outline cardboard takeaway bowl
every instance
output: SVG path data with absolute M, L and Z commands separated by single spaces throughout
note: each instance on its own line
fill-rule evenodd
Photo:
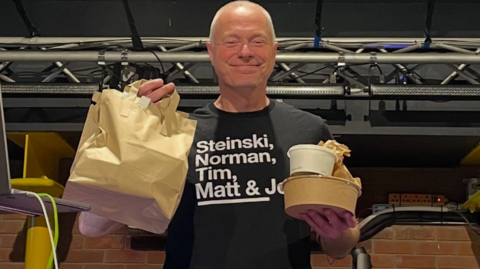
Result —
M 285 211 L 290 216 L 298 219 L 302 219 L 301 215 L 311 210 L 322 212 L 324 208 L 330 208 L 338 212 L 346 210 L 355 215 L 355 210 L 358 197 L 361 195 L 361 187 L 355 183 L 346 179 L 328 176 L 310 174 L 306 175 L 301 175 L 288 178 L 283 184 L 285 205 Z

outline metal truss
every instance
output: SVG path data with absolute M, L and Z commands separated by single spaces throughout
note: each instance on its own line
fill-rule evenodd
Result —
M 266 93 L 271 97 L 323 117 L 328 121 L 334 135 L 480 136 L 480 77 L 478 69 L 480 65 L 480 39 L 434 39 L 428 44 L 420 39 L 410 38 L 323 38 L 317 49 L 310 38 L 278 38 L 279 46 L 275 68 L 270 77 Z M 8 131 L 81 131 L 90 102 L 90 95 L 100 88 L 125 83 L 129 80 L 160 77 L 175 82 L 182 97 L 179 109 L 189 112 L 215 99 L 218 94 L 215 75 L 205 45 L 207 38 L 142 38 L 147 51 L 131 51 L 131 38 L 37 38 L 0 38 L 0 78 L 6 113 L 6 124 Z
M 388 84 L 444 85 L 453 84 L 465 84 L 476 85 L 480 84 L 479 75 L 475 68 L 475 64 L 480 64 L 480 38 L 450 38 L 434 39 L 430 43 L 414 38 L 323 38 L 317 48 L 312 38 L 278 38 L 279 46 L 275 69 L 270 78 L 270 82 L 277 84 L 341 83 L 354 89 L 369 90 L 371 83 Z M 158 70 L 158 74 L 166 76 L 166 80 L 194 84 L 210 83 L 215 82 L 215 76 L 209 64 L 210 60 L 205 45 L 209 38 L 201 37 L 142 38 L 146 51 L 131 51 L 131 38 L 112 38 L 58 38 L 40 37 L 30 38 L 2 37 L 0 41 L 0 79 L 9 82 L 22 82 L 22 74 L 14 64 L 18 62 L 42 62 L 51 64 L 40 70 L 28 70 L 38 74 L 34 81 L 41 82 L 53 82 L 58 76 L 75 83 L 89 82 L 102 76 L 106 83 L 115 75 L 110 65 L 121 62 L 123 67 L 130 66 L 130 78 L 143 69 L 139 65 L 155 66 Z M 434 65 L 449 69 L 449 73 L 443 77 L 425 78 L 422 72 Z M 95 71 L 95 65 L 101 67 L 106 66 L 106 72 L 86 75 L 76 71 L 79 67 L 90 66 Z

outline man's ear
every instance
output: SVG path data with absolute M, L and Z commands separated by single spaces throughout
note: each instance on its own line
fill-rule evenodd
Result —
M 212 49 L 213 51 L 212 45 L 210 41 L 207 41 L 206 44 L 207 49 L 210 59 L 212 66 L 214 66 L 213 61 L 213 54 Z
M 274 54 L 277 55 L 278 44 L 280 44 L 278 42 L 274 42 Z

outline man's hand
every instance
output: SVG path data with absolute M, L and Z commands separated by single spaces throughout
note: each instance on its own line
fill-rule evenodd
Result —
M 174 83 L 169 83 L 165 85 L 163 80 L 161 79 L 156 79 L 147 82 L 141 85 L 139 89 L 138 94 L 139 97 L 144 96 L 149 97 L 153 103 L 157 102 L 161 100 L 164 96 L 174 91 L 175 87 Z
M 313 229 L 321 238 L 333 240 L 340 238 L 349 228 L 354 228 L 358 225 L 352 213 L 345 211 L 337 213 L 333 210 L 329 208 L 325 208 L 323 214 L 312 210 L 303 215 L 303 218 Z

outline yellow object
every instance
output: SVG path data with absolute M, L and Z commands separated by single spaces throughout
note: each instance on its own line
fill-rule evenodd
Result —
M 25 262 L 24 269 L 45 269 L 47 265 L 50 254 L 52 249 L 51 246 L 48 229 L 46 225 L 46 218 L 42 216 L 38 216 L 36 217 L 28 217 L 27 220 L 30 224 L 27 233 L 26 245 L 25 258 Z
M 15 179 L 11 180 L 12 188 L 39 193 L 47 193 L 54 197 L 60 197 L 63 195 L 64 187 L 56 182 L 58 175 L 58 165 L 61 158 L 69 157 L 73 158 L 75 154 L 75 150 L 57 133 L 37 132 L 33 133 L 8 133 L 7 137 L 13 142 L 24 149 L 24 157 L 23 178 Z M 27 217 L 29 225 L 27 233 L 25 260 L 25 269 L 45 269 L 52 250 L 45 216 Z
M 461 164 L 464 165 L 479 165 L 480 163 L 480 144 L 478 145 L 462 159 Z
M 32 133 L 8 133 L 7 138 L 19 146 L 24 148 L 25 152 L 23 178 L 42 178 L 57 179 L 58 173 L 58 164 L 60 159 L 69 157 L 73 158 L 75 154 L 75 150 L 57 133 L 43 132 L 36 132 Z
M 54 197 L 61 197 L 63 193 L 64 187 L 55 181 L 54 180 L 38 178 L 24 178 L 20 179 L 12 179 L 11 182 L 13 188 L 16 189 L 38 193 L 46 193 Z
M 478 208 L 480 209 L 480 191 L 478 191 L 470 197 L 462 206 L 462 208 L 467 209 L 472 213 Z

